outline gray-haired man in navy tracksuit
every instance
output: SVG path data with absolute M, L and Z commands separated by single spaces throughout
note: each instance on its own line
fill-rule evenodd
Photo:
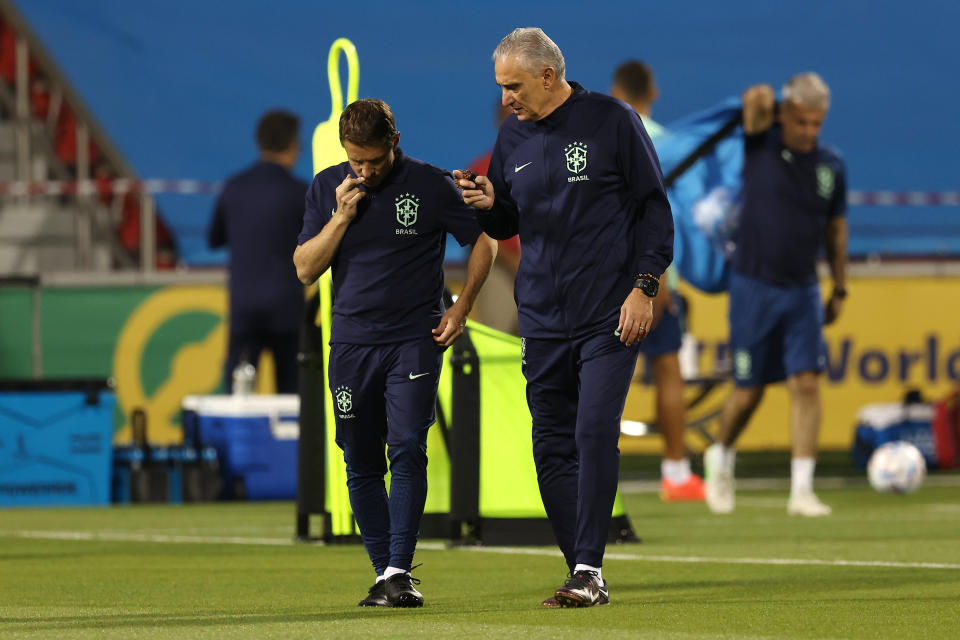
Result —
M 515 112 L 502 123 L 486 178 L 454 172 L 466 202 L 476 208 L 481 226 L 493 238 L 508 238 L 519 231 L 523 252 L 515 287 L 529 407 L 533 420 L 533 449 L 542 499 L 559 545 L 571 572 L 565 584 L 543 603 L 548 606 L 588 606 L 610 602 L 601 568 L 618 481 L 620 420 L 638 353 L 638 344 L 650 329 L 659 277 L 672 260 L 673 222 L 654 149 L 637 113 L 624 103 L 565 81 L 563 53 L 539 28 L 515 29 L 500 42 L 493 55 L 496 80 L 502 91 L 502 101 Z

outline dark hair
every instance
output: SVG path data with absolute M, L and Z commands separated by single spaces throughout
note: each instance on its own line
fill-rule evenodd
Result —
M 649 98 L 654 86 L 652 69 L 643 62 L 636 60 L 631 60 L 621 64 L 616 70 L 614 76 L 614 85 L 619 87 L 630 100 L 643 100 Z
M 380 146 L 393 147 L 398 135 L 393 114 L 389 106 L 380 99 L 364 98 L 356 101 L 347 106 L 341 114 L 339 122 L 339 134 L 341 143 L 348 141 L 359 146 Z
M 272 110 L 265 113 L 258 121 L 256 132 L 256 138 L 259 150 L 269 152 L 282 152 L 288 150 L 297 139 L 299 134 L 299 120 L 297 116 L 287 111 L 281 110 Z

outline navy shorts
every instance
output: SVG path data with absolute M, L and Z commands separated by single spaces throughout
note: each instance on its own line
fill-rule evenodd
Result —
M 681 320 L 679 310 L 672 308 L 666 308 L 655 328 L 640 343 L 640 352 L 648 360 L 670 353 L 678 352 L 682 342 L 682 335 Z
M 734 383 L 739 387 L 755 387 L 783 380 L 790 376 L 807 371 L 822 372 L 826 362 L 826 349 L 822 334 L 823 312 L 818 283 L 796 286 L 781 286 L 773 285 L 733 272 L 730 281 L 730 302 L 729 306 L 730 344 L 733 355 Z

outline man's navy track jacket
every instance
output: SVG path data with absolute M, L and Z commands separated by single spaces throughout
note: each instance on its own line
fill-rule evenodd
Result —
M 542 120 L 522 122 L 512 115 L 502 124 L 491 159 L 488 175 L 496 193 L 493 209 L 477 213 L 478 220 L 488 235 L 502 240 L 519 232 L 523 252 L 515 287 L 521 336 L 533 338 L 567 338 L 599 329 L 611 323 L 610 332 L 616 329 L 620 311 L 637 275 L 649 273 L 659 277 L 671 262 L 673 253 L 673 220 L 655 150 L 636 112 L 620 100 L 586 90 L 572 82 L 573 93 L 563 104 Z

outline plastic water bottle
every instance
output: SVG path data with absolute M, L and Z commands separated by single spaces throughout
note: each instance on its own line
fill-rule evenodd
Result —
M 242 360 L 235 368 L 232 373 L 233 383 L 232 391 L 234 395 L 250 395 L 253 391 L 256 374 L 256 370 L 254 366 L 246 360 Z

